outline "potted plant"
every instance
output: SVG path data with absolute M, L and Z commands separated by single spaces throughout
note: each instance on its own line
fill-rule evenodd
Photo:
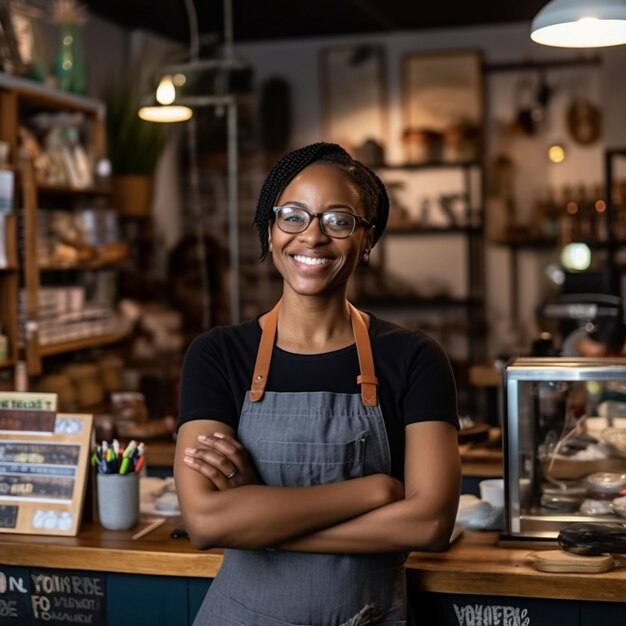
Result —
M 146 217 L 150 211 L 152 196 L 154 172 L 166 141 L 167 131 L 165 125 L 141 120 L 137 113 L 139 106 L 136 98 L 128 91 L 110 88 L 105 92 L 104 99 L 107 109 L 107 135 L 108 153 L 112 169 L 114 194 L 117 207 L 121 214 L 132 217 Z

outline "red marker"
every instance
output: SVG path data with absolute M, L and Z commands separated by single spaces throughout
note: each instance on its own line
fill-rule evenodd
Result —
M 140 456 L 135 465 L 134 470 L 135 473 L 139 473 L 144 463 L 145 456 L 144 458 L 143 454 L 142 456 Z

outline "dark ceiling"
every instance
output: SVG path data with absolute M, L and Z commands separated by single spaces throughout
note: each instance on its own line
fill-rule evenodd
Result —
M 425 2 L 417 0 L 232 0 L 234 42 L 246 42 L 292 38 L 315 37 L 468 26 L 514 22 L 530 22 L 538 11 L 548 0 L 476 0 L 461 2 L 446 0 L 429 0 Z M 189 42 L 189 23 L 184 0 L 82 0 L 92 13 L 129 29 L 141 28 L 181 42 Z M 224 30 L 223 0 L 193 0 L 195 4 L 200 34 L 222 34 Z

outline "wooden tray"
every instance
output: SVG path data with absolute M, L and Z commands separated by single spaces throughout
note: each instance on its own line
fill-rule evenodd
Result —
M 626 565 L 626 555 L 616 555 L 604 554 L 597 556 L 587 556 L 570 553 L 563 550 L 532 551 L 527 558 L 529 563 L 536 569 L 543 572 L 560 573 L 600 573 L 608 571 L 618 566 Z

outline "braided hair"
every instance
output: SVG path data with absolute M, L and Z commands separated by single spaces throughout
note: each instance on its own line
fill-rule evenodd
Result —
M 268 236 L 268 229 L 274 217 L 273 208 L 280 194 L 293 178 L 306 167 L 313 164 L 320 163 L 341 168 L 358 190 L 365 209 L 365 218 L 375 226 L 373 237 L 373 246 L 385 230 L 389 209 L 389 200 L 385 186 L 373 171 L 360 162 L 352 158 L 347 151 L 337 144 L 320 142 L 302 147 L 283 156 L 270 170 L 261 189 L 253 225 L 258 231 L 261 248 L 261 260 L 265 259 L 269 251 Z

